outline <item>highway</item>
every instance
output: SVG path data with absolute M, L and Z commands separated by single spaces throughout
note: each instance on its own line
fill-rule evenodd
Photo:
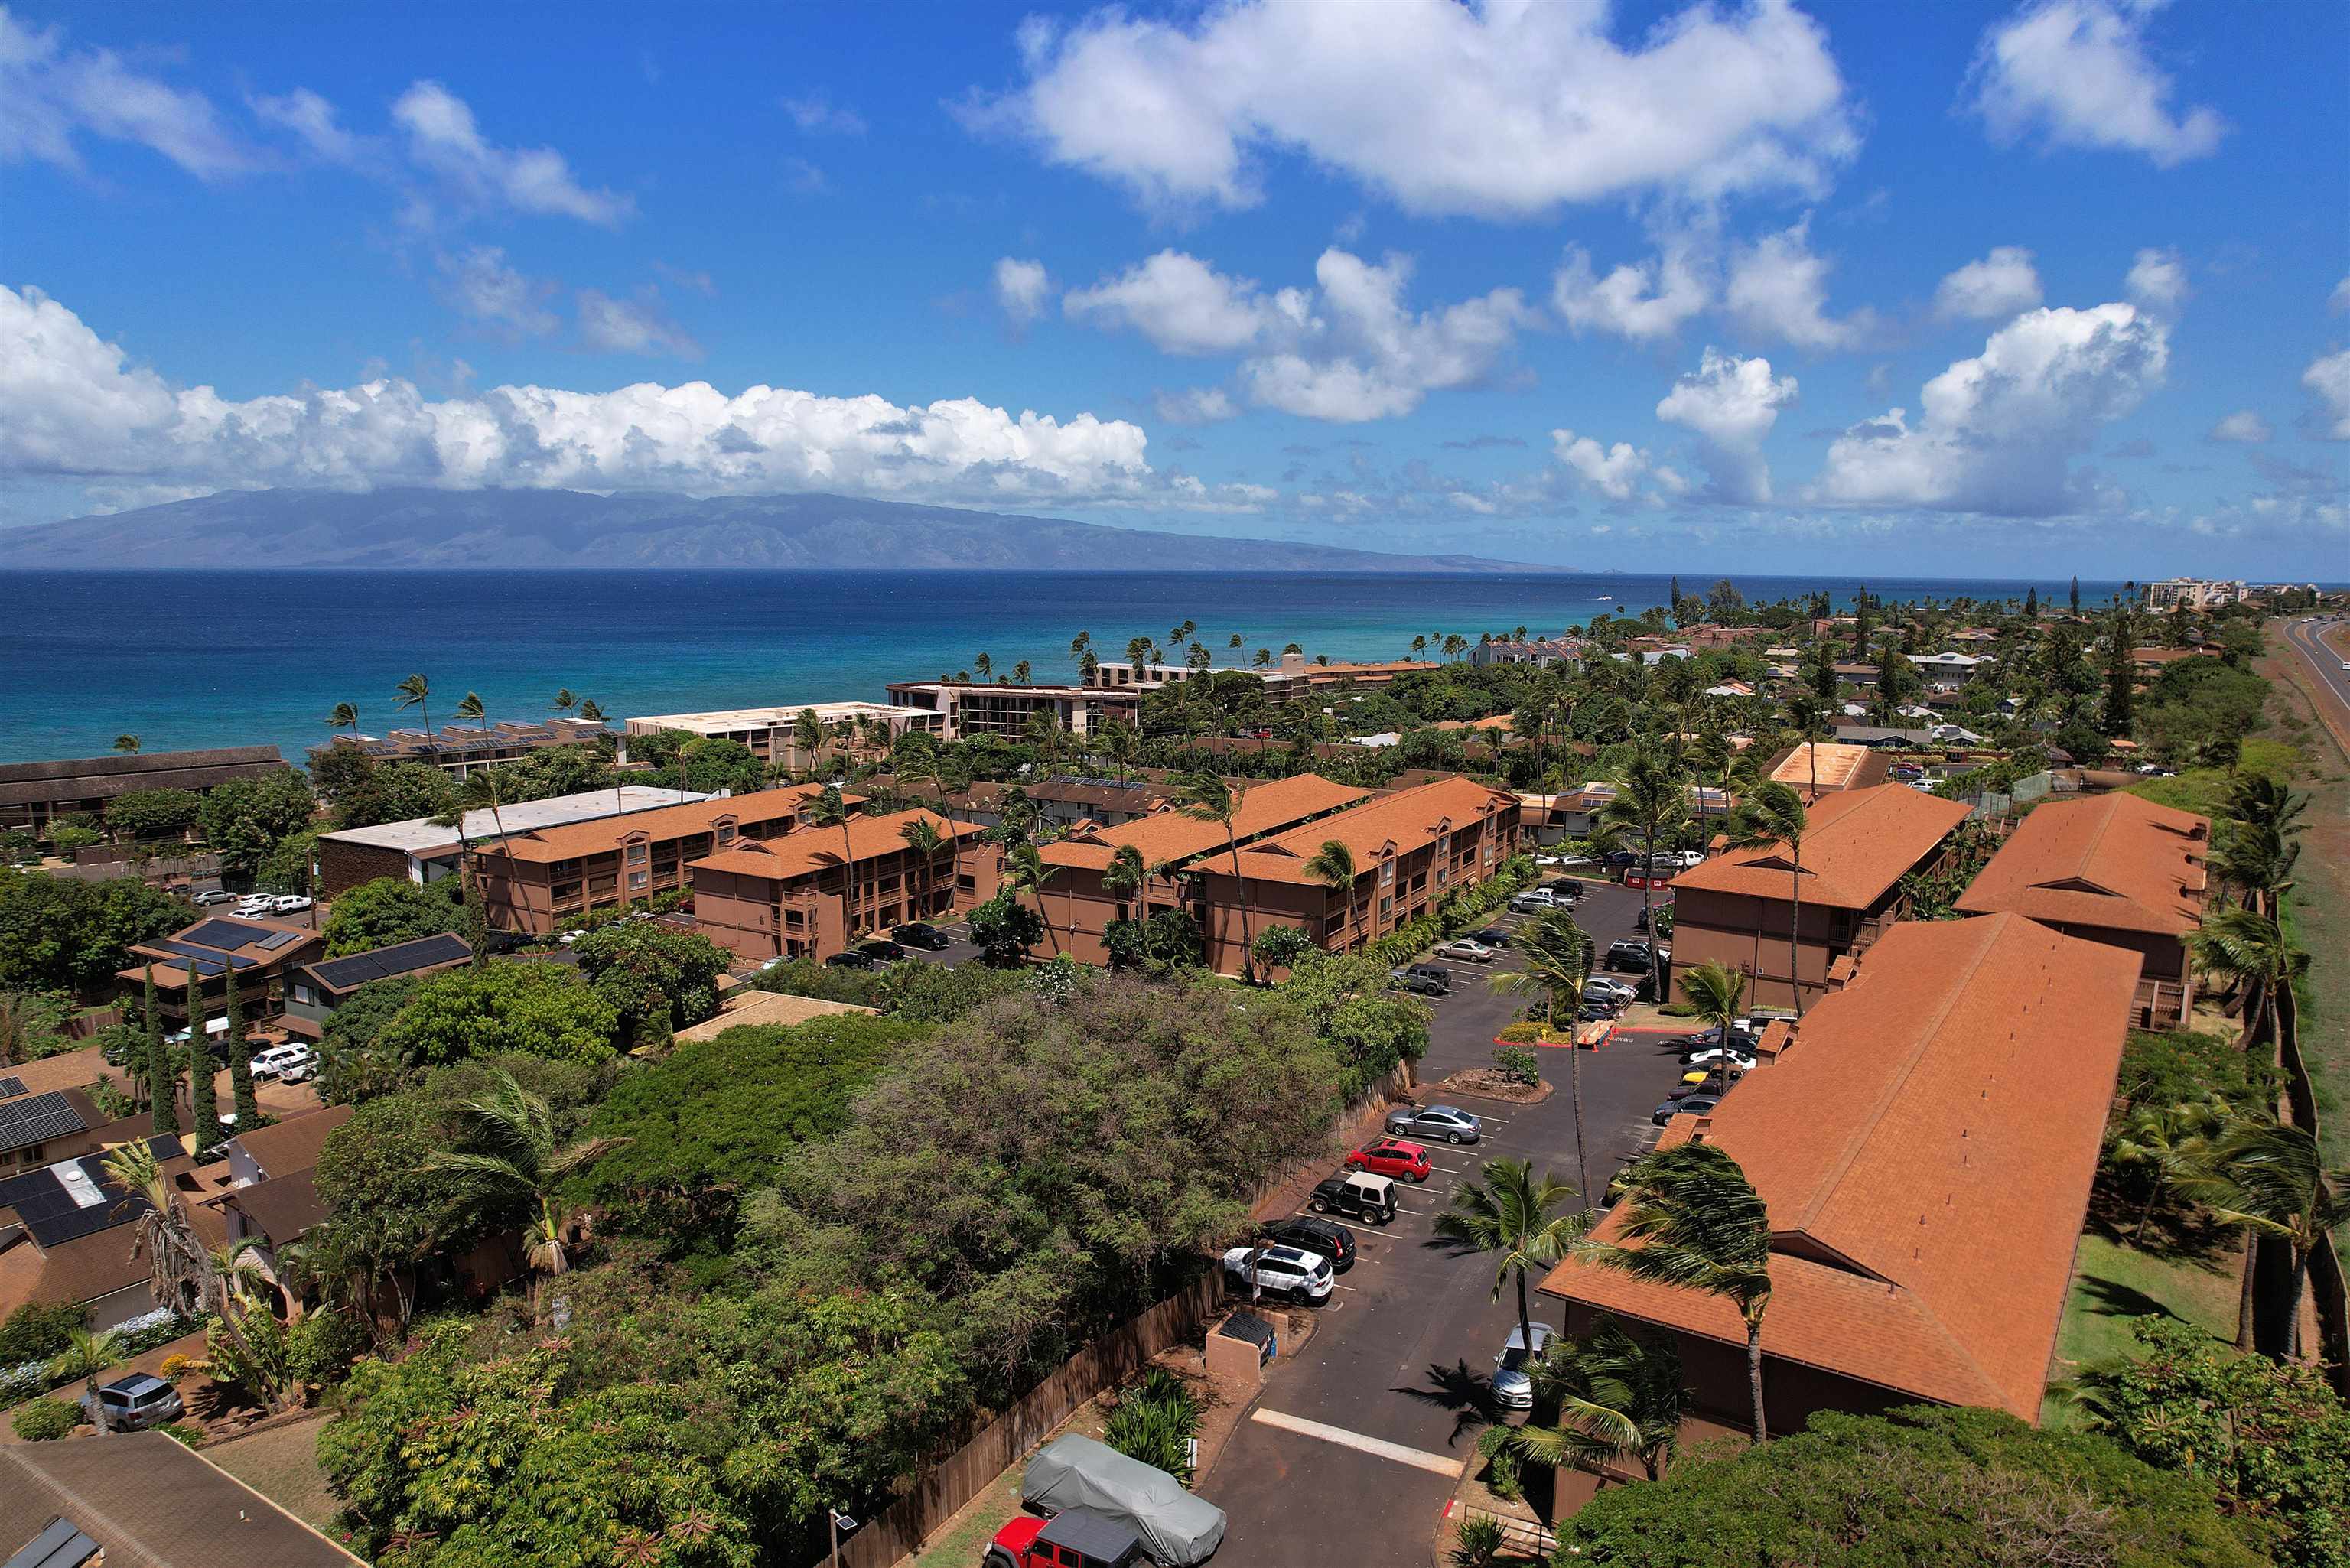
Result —
M 2326 632 L 2344 623 L 2336 618 L 2312 619 L 2297 618 L 2285 622 L 2284 640 L 2307 662 L 2315 674 L 2318 689 L 2330 701 L 2321 704 L 2328 710 L 2323 716 L 2346 751 L 2350 749 L 2350 669 L 2345 669 L 2349 657 L 2324 639 Z

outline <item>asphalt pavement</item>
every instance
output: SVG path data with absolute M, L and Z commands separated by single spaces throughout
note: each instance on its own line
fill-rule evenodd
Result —
M 1523 1158 L 1571 1185 L 1576 1179 L 1574 1106 L 1567 1085 L 1574 1054 L 1555 1048 L 1540 1053 L 1555 1094 L 1536 1106 L 1461 1101 L 1484 1122 L 1485 1137 L 1476 1147 L 1430 1146 L 1434 1171 L 1426 1185 L 1405 1188 L 1397 1221 L 1385 1229 L 1356 1225 L 1359 1257 L 1321 1311 L 1317 1331 L 1297 1357 L 1276 1360 L 1260 1397 L 1201 1490 L 1229 1516 L 1218 1568 L 1307 1568 L 1419 1560 L 1491 1411 L 1487 1378 L 1516 1314 L 1514 1283 L 1506 1282 L 1497 1301 L 1493 1265 L 1481 1254 L 1461 1254 L 1434 1238 L 1433 1219 L 1486 1159 Z M 1623 1033 L 1606 1048 L 1582 1054 L 1582 1092 L 1595 1187 L 1655 1139 L 1649 1115 L 1680 1074 L 1676 1051 L 1657 1035 Z M 1531 1000 L 1492 992 L 1486 978 L 1517 963 L 1507 949 L 1492 965 L 1431 960 L 1457 975 L 1451 994 L 1429 1000 L 1435 1014 L 1423 1082 L 1493 1061 L 1494 1037 Z M 1635 933 L 1639 892 L 1593 882 L 1575 915 L 1601 946 Z M 1558 1324 L 1557 1304 L 1534 1296 L 1534 1316 Z

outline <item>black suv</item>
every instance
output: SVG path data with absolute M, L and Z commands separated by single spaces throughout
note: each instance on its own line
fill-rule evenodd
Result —
M 1398 988 L 1428 995 L 1448 995 L 1451 988 L 1451 976 L 1447 971 L 1431 965 L 1416 964 L 1400 967 L 1390 971 L 1390 984 Z
M 848 950 L 827 956 L 823 961 L 824 967 L 857 970 L 873 970 L 879 966 L 874 955 L 860 950 Z
M 1649 944 L 1644 940 L 1628 939 L 1614 941 L 1607 950 L 1604 966 L 1608 971 L 1647 971 L 1652 968 L 1655 955 Z
M 936 950 L 946 950 L 951 944 L 951 939 L 926 922 L 914 922 L 897 926 L 889 933 L 895 941 L 908 947 Z
M 889 963 L 904 961 L 911 957 L 910 950 L 896 941 L 883 939 L 874 939 L 860 944 L 858 950 L 881 962 Z
M 1344 1272 L 1351 1267 L 1357 1248 L 1354 1233 L 1345 1226 L 1328 1220 L 1306 1217 L 1297 1217 L 1268 1224 L 1261 1231 L 1261 1240 L 1266 1244 L 1286 1245 L 1329 1259 L 1335 1272 Z

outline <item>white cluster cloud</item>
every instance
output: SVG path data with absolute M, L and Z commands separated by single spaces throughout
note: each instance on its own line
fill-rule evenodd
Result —
M 1412 269 L 1409 258 L 1391 255 L 1377 265 L 1333 246 L 1317 259 L 1314 289 L 1284 288 L 1269 294 L 1252 280 L 1229 276 L 1186 253 L 1166 250 L 1090 288 L 1070 291 L 1063 307 L 1070 320 L 1137 330 L 1163 352 L 1185 356 L 1242 355 L 1238 378 L 1252 402 L 1310 418 L 1349 423 L 1409 413 L 1432 390 L 1471 385 L 1486 378 L 1508 353 L 1519 331 L 1540 319 L 1517 290 L 1505 288 L 1435 310 L 1415 313 L 1403 303 Z
M 1799 386 L 1794 376 L 1775 377 L 1766 358 L 1739 358 L 1707 347 L 1697 372 L 1681 378 L 1656 408 L 1657 418 L 1693 430 L 1702 441 L 1701 456 L 1711 479 L 1710 498 L 1731 504 L 1759 504 L 1771 500 L 1771 480 L 1762 448 L 1781 410 L 1795 402 Z
M 109 49 L 68 49 L 61 27 L 34 28 L 0 5 L 0 161 L 40 161 L 77 171 L 83 167 L 76 141 L 79 134 L 143 145 L 202 180 L 211 181 L 244 172 L 255 166 L 255 154 L 226 128 L 209 99 L 134 68 Z
M 1651 480 L 1664 495 L 1679 496 L 1690 489 L 1688 482 L 1670 467 L 1655 462 L 1648 452 L 1620 441 L 1606 447 L 1590 436 L 1579 436 L 1572 429 L 1557 429 L 1551 432 L 1555 454 L 1561 464 L 1574 472 L 1584 483 L 1614 502 L 1633 500 L 1643 479 Z
M 1051 286 L 1047 272 L 1041 261 L 1000 257 L 993 270 L 993 292 L 999 306 L 1014 327 L 1023 328 L 1032 325 L 1043 316 Z
M 1248 206 L 1263 200 L 1255 157 L 1268 148 L 1295 151 L 1388 193 L 1414 213 L 1526 218 L 1562 205 L 1654 191 L 1707 198 L 1756 189 L 1816 193 L 1857 146 L 1842 81 L 1821 27 L 1787 0 L 1758 0 L 1733 9 L 1700 5 L 1664 18 L 1627 46 L 1610 36 L 1611 7 L 1598 3 L 1461 5 L 1456 0 L 1387 0 L 1373 19 L 1352 6 L 1234 0 L 1180 21 L 1149 19 L 1107 7 L 1068 27 L 1033 18 L 1018 33 L 1028 80 L 1016 90 L 963 111 L 974 126 L 1009 129 L 1034 139 L 1046 158 L 1123 185 L 1151 204 Z
M 671 318 L 661 306 L 657 290 L 649 286 L 629 299 L 618 298 L 591 288 L 579 290 L 576 301 L 582 342 L 592 350 L 700 359 L 704 353 L 701 344 Z
M 1826 282 L 1832 265 L 1809 248 L 1807 217 L 1787 229 L 1735 248 L 1722 302 L 1731 319 L 1749 332 L 1819 352 L 1858 348 L 1877 334 L 1875 314 L 1865 307 L 1839 320 L 1826 312 Z
M 2350 441 L 2350 350 L 2343 350 L 2317 358 L 2304 370 L 2301 384 L 2319 399 L 2324 411 L 2320 429 L 2327 440 Z
M 2018 246 L 1998 246 L 1981 259 L 1962 265 L 1941 279 L 1935 296 L 1935 315 L 1944 319 L 2003 320 L 2042 303 L 2043 292 L 2031 251 Z
M 2163 318 L 2126 302 L 2085 308 L 2043 308 L 2028 312 L 1991 335 L 1981 355 L 1957 362 L 1925 385 L 1915 425 L 1902 408 L 1845 432 L 1830 447 L 1816 493 L 1831 502 L 2022 516 L 2054 515 L 2081 509 L 2085 500 L 2067 465 L 2093 444 L 2099 428 L 2126 414 L 2162 381 L 2168 361 L 2168 328 Z
M 417 164 L 434 172 L 477 205 L 537 214 L 563 215 L 598 224 L 614 224 L 633 213 L 633 202 L 608 190 L 588 190 L 578 182 L 563 155 L 551 148 L 504 148 L 483 137 L 471 108 L 439 82 L 417 81 L 392 104 L 392 119 L 407 137 L 409 153 Z
M 2208 434 L 2208 439 L 2221 443 L 2256 444 L 2269 442 L 2273 433 L 2269 422 L 2255 410 L 2243 410 L 2230 414 L 2218 421 Z
M 2036 0 L 1986 32 L 1972 71 L 1972 102 L 1993 139 L 2004 145 L 2038 131 L 2051 146 L 2141 152 L 2162 169 L 2211 154 L 2228 129 L 2217 111 L 2201 105 L 2178 113 L 2170 107 L 2175 84 L 2150 57 L 2143 24 L 2163 0 Z
M 2125 296 L 2147 314 L 2168 319 L 2175 316 L 2190 293 L 2184 264 L 2175 251 L 2145 247 L 2137 252 L 2125 280 Z
M 1601 331 L 1641 342 L 1668 338 L 1711 302 L 1708 271 L 1686 243 L 1669 243 L 1652 261 L 1618 265 L 1603 277 L 1596 275 L 1588 252 L 1579 245 L 1570 245 L 1554 279 L 1552 304 L 1560 319 L 1575 332 Z
M 1181 488 L 1161 485 L 1145 460 L 1146 434 L 1130 421 L 1010 412 L 967 398 L 901 407 L 878 396 L 835 398 L 756 385 L 731 398 L 705 383 L 632 385 L 599 394 L 516 385 L 433 401 L 403 379 L 231 401 L 208 387 L 175 388 L 99 337 L 68 308 L 36 289 L 0 291 L 0 474 L 121 479 L 190 485 L 415 483 L 448 487 L 659 487 L 703 493 L 816 490 L 995 504 L 1106 500 L 1189 504 Z M 1203 493 L 1218 507 L 1246 501 L 1223 487 Z

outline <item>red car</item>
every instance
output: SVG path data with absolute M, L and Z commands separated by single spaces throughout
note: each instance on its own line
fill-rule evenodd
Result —
M 1369 1170 L 1375 1174 L 1422 1182 L 1428 1179 L 1431 1168 L 1428 1151 L 1423 1146 L 1390 1137 L 1382 1139 L 1350 1153 L 1346 1159 L 1347 1167 Z

